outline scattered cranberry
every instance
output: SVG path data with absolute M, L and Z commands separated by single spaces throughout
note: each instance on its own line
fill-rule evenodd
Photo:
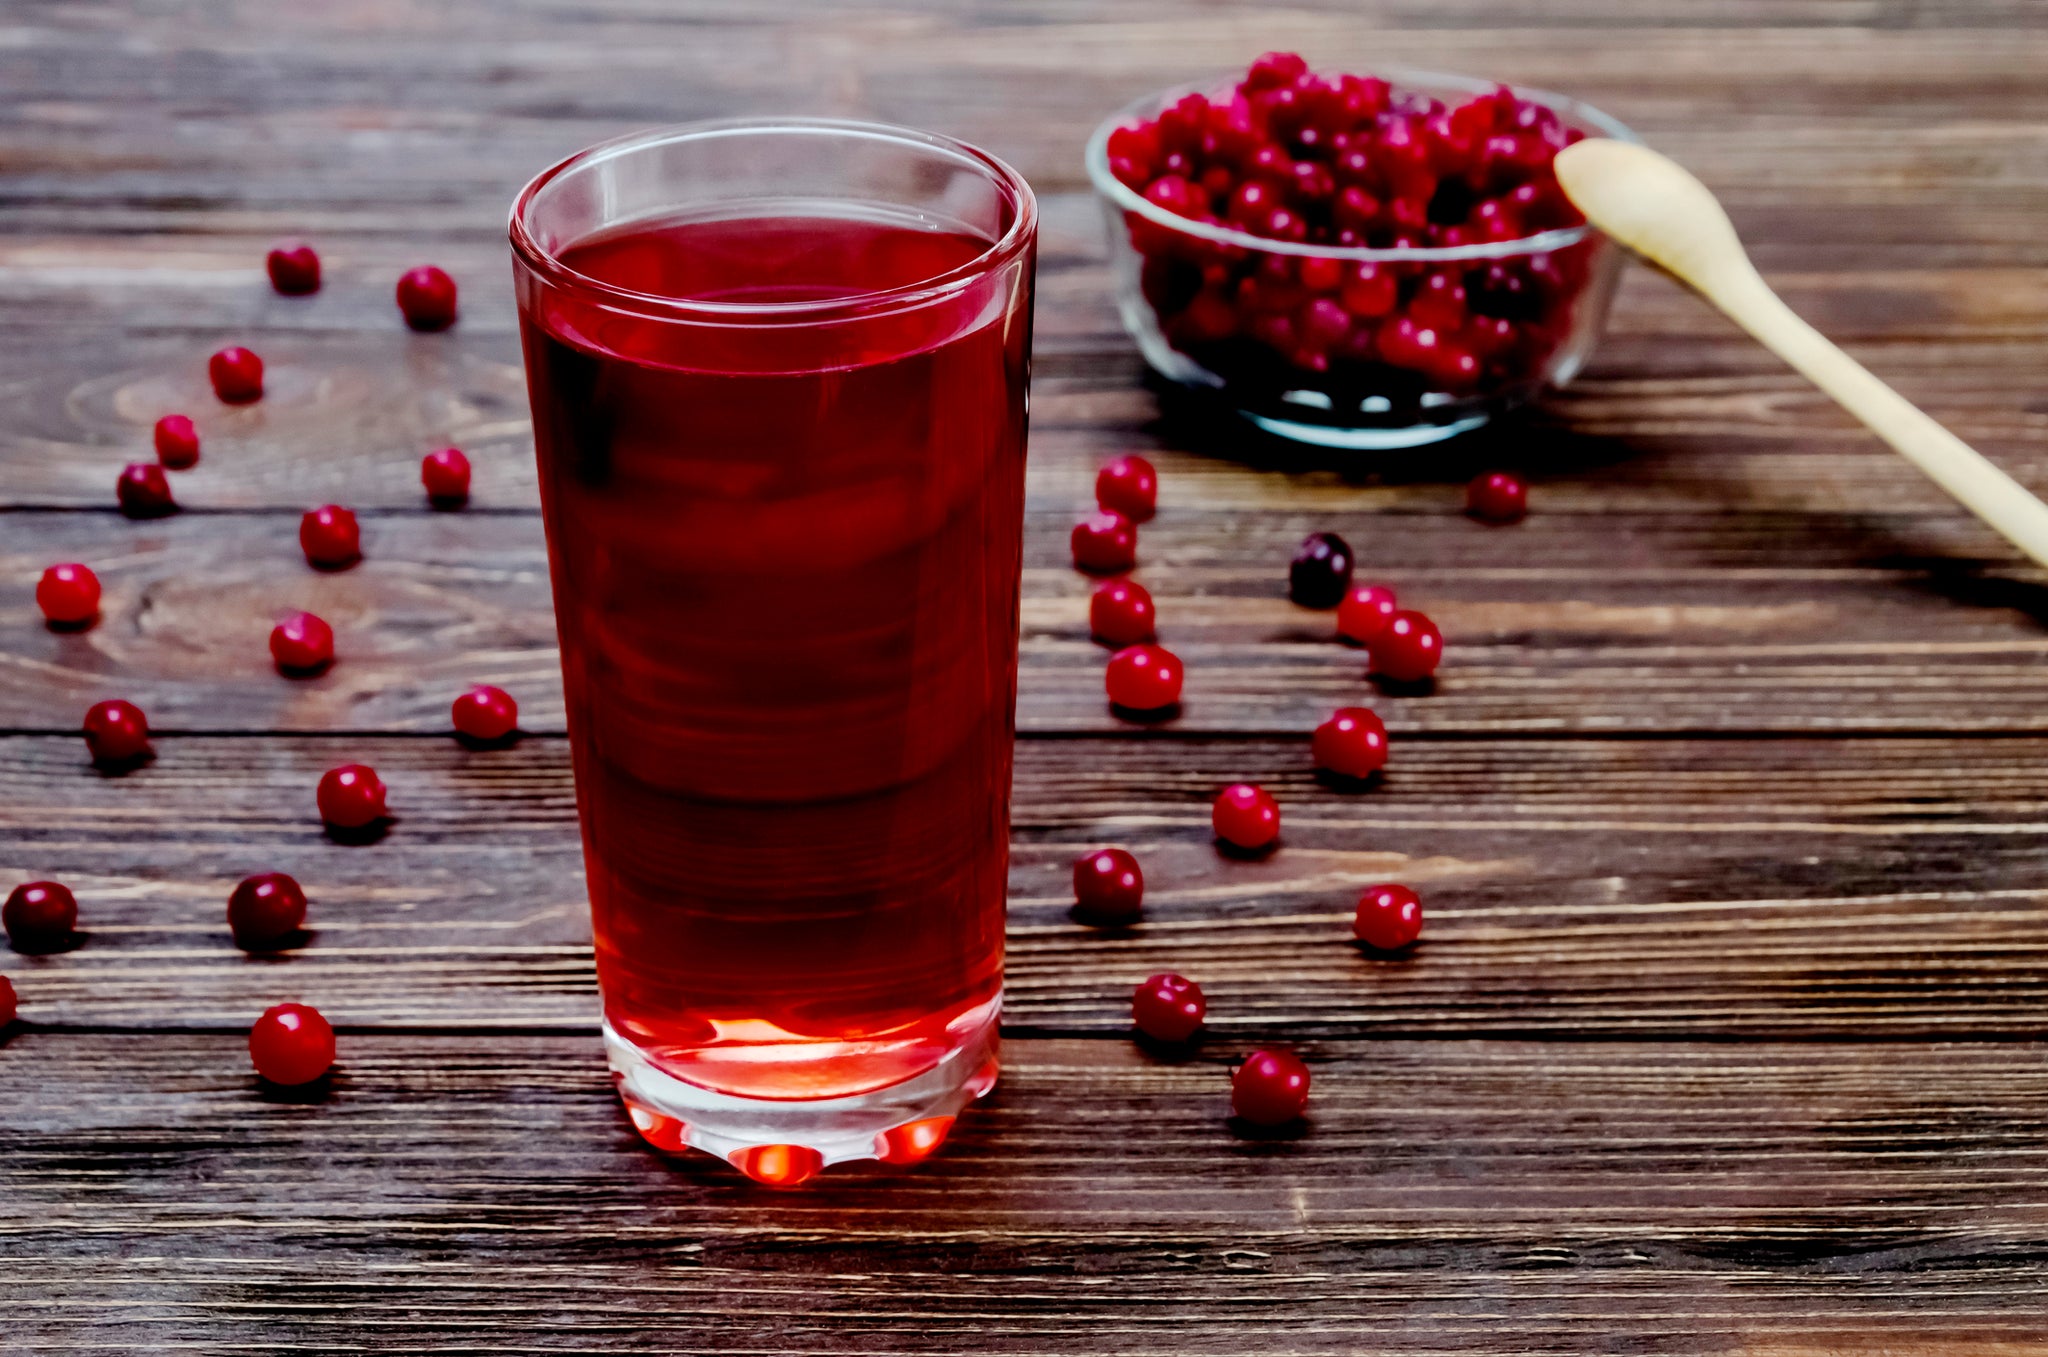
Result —
M 1317 532 L 1306 538 L 1290 564 L 1289 577 L 1290 598 L 1301 606 L 1320 609 L 1338 606 L 1348 588 L 1353 570 L 1353 556 L 1345 539 L 1333 533 Z
M 314 673 L 332 662 L 334 655 L 334 634 L 330 625 L 313 613 L 299 612 L 289 616 L 276 626 L 270 636 L 269 647 L 278 668 L 288 674 L 303 675 Z
M 1232 1076 L 1232 1109 L 1237 1116 L 1254 1125 L 1272 1127 L 1293 1122 L 1302 1115 L 1307 1105 L 1311 1080 L 1308 1068 L 1291 1053 L 1283 1050 L 1259 1050 L 1249 1055 Z
M 359 829 L 387 816 L 386 789 L 373 768 L 365 765 L 351 764 L 331 769 L 323 775 L 318 785 L 316 797 L 319 813 L 326 824 L 343 829 Z
M 316 567 L 332 569 L 348 566 L 360 558 L 360 533 L 355 515 L 348 509 L 334 505 L 326 505 L 307 511 L 301 518 L 300 541 L 308 562 Z
M 1422 929 L 1422 911 L 1419 896 L 1407 886 L 1396 884 L 1383 884 L 1367 888 L 1360 896 L 1354 923 L 1354 936 L 1376 950 L 1393 951 L 1406 947 L 1416 941 Z
M 1153 467 L 1145 458 L 1134 455 L 1123 455 L 1110 462 L 1099 471 L 1096 486 L 1097 501 L 1101 508 L 1121 513 L 1133 523 L 1147 522 L 1156 514 L 1157 478 Z
M 68 941 L 75 931 L 78 911 L 74 894 L 69 888 L 55 881 L 36 881 L 17 885 L 0 908 L 0 924 L 17 950 L 33 952 L 50 949 Z
M 1128 570 L 1134 565 L 1137 536 L 1135 526 L 1121 513 L 1108 509 L 1099 509 L 1074 527 L 1071 536 L 1071 548 L 1074 561 L 1081 569 L 1098 573 L 1108 573 Z
M 200 440 L 194 422 L 186 415 L 172 414 L 163 417 L 156 422 L 153 432 L 153 442 L 160 464 L 170 470 L 187 470 L 198 463 L 200 455 Z
M 227 916 L 236 946 L 246 951 L 257 952 L 275 950 L 292 939 L 304 925 L 308 903 L 303 889 L 293 877 L 284 873 L 268 872 L 250 876 L 238 884 L 228 899 Z
M 117 500 L 122 513 L 131 518 L 159 517 L 175 511 L 177 507 L 163 466 L 157 463 L 134 463 L 126 466 L 117 479 Z
M 1338 607 L 1337 629 L 1341 638 L 1365 645 L 1382 632 L 1398 610 L 1394 591 L 1382 585 L 1366 585 L 1351 589 Z
M 36 602 L 48 622 L 58 627 L 79 627 L 97 617 L 101 596 L 101 585 L 95 573 L 83 564 L 67 563 L 49 566 L 43 573 L 36 588 Z
M 1387 737 L 1382 720 L 1368 708 L 1349 707 L 1338 710 L 1313 733 L 1312 754 L 1316 766 L 1346 777 L 1364 778 L 1383 767 L 1387 758 Z
M 124 700 L 109 700 L 95 704 L 85 714 L 83 732 L 91 757 L 96 764 L 119 765 L 138 759 L 150 751 L 149 730 L 146 716 L 138 707 Z
M 1239 783 L 1227 787 L 1215 798 L 1212 808 L 1212 827 L 1217 838 L 1240 849 L 1258 850 L 1274 842 L 1279 833 L 1280 815 L 1277 803 L 1271 795 L 1254 784 Z
M 279 294 L 295 296 L 311 294 L 319 289 L 321 282 L 321 266 L 319 257 L 310 245 L 302 241 L 284 241 L 273 247 L 266 256 L 266 268 L 273 287 Z
M 517 703 L 510 694 L 495 686 L 479 685 L 459 696 L 452 704 L 452 720 L 457 731 L 462 735 L 478 741 L 489 742 L 504 738 L 516 728 L 518 712 Z
M 1469 483 L 1467 490 L 1467 513 L 1485 522 L 1503 524 L 1518 521 L 1526 515 L 1527 489 L 1525 483 L 1512 473 L 1498 471 L 1483 474 Z
M 331 1025 L 315 1008 L 297 1003 L 284 1003 L 266 1010 L 252 1028 L 248 1044 L 254 1066 L 263 1078 L 277 1085 L 294 1086 L 307 1084 L 327 1073 L 335 1059 L 335 1040 Z
M 1183 683 L 1183 666 L 1178 657 L 1163 647 L 1140 644 L 1121 649 L 1109 661 L 1105 675 L 1105 685 L 1110 702 L 1117 707 L 1136 712 L 1152 712 L 1168 708 L 1179 700 Z
M 1133 855 L 1121 848 L 1105 848 L 1086 854 L 1075 861 L 1072 871 L 1077 910 L 1088 918 L 1103 922 L 1126 923 L 1136 920 L 1140 914 L 1144 883 L 1141 867 Z
M 453 279 L 437 266 L 422 266 L 410 270 L 401 276 L 396 289 L 396 300 L 407 325 L 415 331 L 430 332 L 446 329 L 456 318 L 457 289 Z
M 0 1029 L 4 1029 L 14 1021 L 18 1012 L 17 996 L 11 982 L 5 976 L 0 976 Z
M 1135 986 L 1132 1007 L 1133 1022 L 1143 1034 L 1161 1042 L 1175 1044 L 1186 1042 L 1202 1025 L 1206 1011 L 1205 997 L 1197 983 L 1171 972 L 1152 975 Z
M 449 447 L 428 454 L 423 458 L 421 472 L 422 482 L 432 505 L 437 508 L 452 508 L 461 506 L 468 500 L 471 477 L 471 465 L 465 454 L 457 448 Z
M 1402 682 L 1415 682 L 1429 677 L 1439 665 L 1442 655 L 1442 640 L 1439 630 L 1427 616 L 1419 612 L 1403 610 L 1395 613 L 1383 630 L 1368 643 L 1371 670 L 1383 677 Z
M 231 404 L 245 404 L 259 400 L 263 393 L 264 364 L 259 356 L 247 348 L 232 345 L 211 355 L 208 366 L 209 377 L 218 399 Z
M 1124 647 L 1153 639 L 1155 632 L 1155 608 L 1149 591 L 1134 581 L 1120 578 L 1097 586 L 1090 603 L 1091 634 L 1097 639 L 1115 646 Z

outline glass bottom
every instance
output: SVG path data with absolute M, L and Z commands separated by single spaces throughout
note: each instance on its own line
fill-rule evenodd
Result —
M 998 1074 L 998 1005 L 990 1005 L 988 1020 L 965 1035 L 932 1069 L 895 1085 L 854 1096 L 804 1101 L 737 1097 L 687 1083 L 662 1070 L 649 1055 L 605 1023 L 604 1036 L 612 1075 L 631 1122 L 650 1146 L 671 1154 L 693 1148 L 726 1160 L 758 1182 L 777 1187 L 795 1187 L 831 1164 L 868 1159 L 904 1166 L 925 1159 L 945 1141 L 959 1112 L 992 1089 Z

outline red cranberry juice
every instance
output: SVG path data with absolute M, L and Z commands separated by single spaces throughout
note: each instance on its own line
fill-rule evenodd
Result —
M 939 303 L 830 323 L 677 325 L 542 292 L 521 307 L 600 980 L 610 1026 L 678 1079 L 731 1094 L 780 1099 L 847 1097 L 922 1074 L 992 1021 L 1000 995 L 1018 613 L 1029 312 L 981 285 Z M 934 279 L 987 251 L 988 241 L 883 221 L 822 217 L 638 223 L 579 242 L 560 256 L 573 271 L 630 291 L 707 302 L 822 302 Z

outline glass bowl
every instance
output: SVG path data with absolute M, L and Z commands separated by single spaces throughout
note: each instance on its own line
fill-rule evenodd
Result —
M 1086 144 L 1086 168 L 1105 210 L 1120 316 L 1152 368 L 1174 383 L 1222 404 L 1265 431 L 1299 442 L 1354 451 L 1416 447 L 1464 433 L 1574 377 L 1589 358 L 1604 324 L 1623 259 L 1622 251 L 1589 226 L 1562 227 L 1510 240 L 1448 247 L 1347 247 L 1275 240 L 1173 214 L 1117 179 L 1110 167 L 1109 138 L 1121 126 L 1149 121 L 1190 92 L 1215 97 L 1234 82 L 1224 77 L 1144 96 L 1103 121 Z M 1406 333 L 1389 332 L 1434 273 L 1465 285 L 1473 319 L 1457 345 L 1477 359 L 1448 372 Z M 1565 127 L 1586 135 L 1638 140 L 1626 126 L 1582 102 L 1538 90 L 1508 86 L 1517 97 L 1549 107 Z M 1500 88 L 1496 83 L 1465 77 L 1394 69 L 1377 73 L 1403 95 L 1459 101 Z

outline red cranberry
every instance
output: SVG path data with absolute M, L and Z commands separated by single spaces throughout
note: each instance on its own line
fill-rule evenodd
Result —
M 1350 778 L 1364 778 L 1384 766 L 1388 751 L 1386 731 L 1380 718 L 1368 708 L 1349 707 L 1338 710 L 1313 733 L 1312 758 L 1318 767 Z
M 452 508 L 461 506 L 468 500 L 471 477 L 471 465 L 465 454 L 457 448 L 450 447 L 426 454 L 422 461 L 421 479 L 431 504 L 437 508 Z
M 1255 227 L 1257 233 L 1272 239 L 1300 242 L 1306 239 L 1308 227 L 1300 215 L 1284 204 L 1272 208 Z
M 1090 631 L 1096 639 L 1120 648 L 1151 640 L 1155 634 L 1155 610 L 1153 600 L 1144 586 L 1127 579 L 1108 581 L 1096 588 L 1090 602 Z
M 1383 631 L 1398 609 L 1394 591 L 1383 585 L 1365 585 L 1352 588 L 1339 605 L 1337 617 L 1337 631 L 1342 638 L 1360 644 L 1366 644 Z
M 1395 613 L 1383 630 L 1367 644 L 1372 671 L 1394 681 L 1413 682 L 1429 677 L 1437 668 L 1442 656 L 1442 640 L 1439 630 L 1427 616 L 1419 612 L 1403 610 Z
M 359 829 L 387 816 L 386 789 L 373 768 L 357 763 L 331 769 L 323 775 L 318 785 L 316 797 L 319 813 L 326 824 L 344 829 Z
M 149 730 L 146 716 L 137 706 L 123 700 L 110 700 L 94 704 L 85 715 L 82 731 L 94 763 L 116 765 L 138 759 L 150 751 Z
M 122 513 L 131 518 L 161 517 L 177 509 L 163 466 L 157 463 L 134 463 L 125 467 L 117 480 L 117 500 Z
M 1279 833 L 1280 815 L 1277 803 L 1271 795 L 1254 784 L 1239 783 L 1231 785 L 1218 794 L 1212 805 L 1212 827 L 1217 838 L 1240 849 L 1258 850 L 1274 842 Z
M 300 541 L 308 562 L 317 567 L 332 569 L 350 565 L 360 558 L 360 536 L 357 520 L 350 510 L 336 505 L 326 505 L 306 512 L 301 518 Z
M 1132 1007 L 1133 1022 L 1143 1034 L 1157 1041 L 1173 1044 L 1185 1043 L 1201 1028 L 1206 1012 L 1206 999 L 1197 983 L 1171 972 L 1152 975 L 1135 986 Z
M 1298 161 L 1292 166 L 1291 183 L 1297 198 L 1305 203 L 1313 205 L 1324 203 L 1336 193 L 1336 186 L 1333 174 L 1327 166 L 1315 161 Z M 1314 129 L 1305 129 L 1300 138 L 1305 145 Z
M 1246 92 L 1276 89 L 1295 84 L 1308 70 L 1304 59 L 1295 53 L 1274 51 L 1263 54 L 1253 62 L 1242 84 Z
M 1371 262 L 1360 262 L 1354 266 L 1340 293 L 1342 304 L 1351 315 L 1364 319 L 1375 319 L 1390 314 L 1398 303 L 1399 293 L 1398 281 L 1391 271 Z
M 11 982 L 5 976 L 0 976 L 0 1029 L 4 1029 L 14 1021 L 18 1012 L 17 996 Z
M 1481 368 L 1477 355 L 1465 347 L 1450 343 L 1441 343 L 1425 370 L 1433 382 L 1445 391 L 1460 391 L 1472 386 L 1479 376 Z
M 75 931 L 78 911 L 75 896 L 69 888 L 55 881 L 34 881 L 15 886 L 0 909 L 0 922 L 13 945 L 19 950 L 30 952 L 48 950 L 67 942 Z
M 1422 926 L 1421 903 L 1416 893 L 1405 885 L 1384 884 L 1369 887 L 1360 895 L 1354 925 L 1354 936 L 1375 950 L 1394 951 L 1408 946 L 1418 939 Z
M 1441 334 L 1457 331 L 1464 325 L 1467 314 L 1467 293 L 1459 275 L 1448 272 L 1434 272 L 1424 277 L 1409 307 L 1409 314 L 1418 326 L 1436 330 Z
M 457 289 L 453 279 L 437 266 L 422 266 L 410 270 L 400 277 L 396 290 L 396 300 L 407 325 L 415 331 L 430 332 L 446 329 L 456 318 Z
M 1144 884 L 1142 871 L 1136 857 L 1121 848 L 1106 848 L 1086 854 L 1075 861 L 1072 871 L 1077 911 L 1092 920 L 1111 923 L 1127 923 L 1139 918 Z
M 1513 473 L 1496 471 L 1482 474 L 1467 486 L 1467 512 L 1474 517 L 1490 523 L 1502 524 L 1516 522 L 1526 515 L 1527 489 L 1525 483 Z
M 187 470 L 198 463 L 200 455 L 200 440 L 194 422 L 184 414 L 165 415 L 155 423 L 152 441 L 160 463 L 168 470 Z
M 1225 215 L 1234 224 L 1249 228 L 1263 224 L 1274 209 L 1276 193 L 1272 186 L 1262 180 L 1248 179 L 1238 186 L 1226 207 Z
M 1520 330 L 1514 321 L 1496 317 L 1475 316 L 1468 322 L 1463 337 L 1477 357 L 1488 357 L 1505 352 L 1514 346 L 1520 336 Z
M 320 670 L 334 659 L 334 635 L 330 625 L 313 613 L 299 612 L 288 616 L 274 628 L 269 641 L 269 648 L 279 669 L 288 674 L 305 675 Z
M 1114 706 L 1136 712 L 1160 711 L 1179 701 L 1183 682 L 1183 665 L 1174 654 L 1161 646 L 1140 644 L 1128 647 L 1116 653 L 1109 661 L 1104 678 L 1109 699 Z
M 504 738 L 516 728 L 518 711 L 516 702 L 508 692 L 494 686 L 480 685 L 472 688 L 453 701 L 451 714 L 454 725 L 459 734 L 478 741 L 489 742 Z
M 1385 362 L 1393 366 L 1420 373 L 1428 373 L 1442 340 L 1435 330 L 1420 325 L 1410 316 L 1402 315 L 1393 318 L 1380 326 L 1376 336 L 1378 350 Z
M 1232 1076 L 1232 1110 L 1243 1121 L 1260 1126 L 1280 1126 L 1294 1121 L 1302 1115 L 1307 1105 L 1311 1080 L 1308 1068 L 1291 1053 L 1283 1050 L 1261 1050 L 1251 1053 Z
M 247 348 L 232 345 L 211 355 L 208 366 L 209 378 L 218 398 L 227 404 L 245 404 L 258 400 L 263 394 L 264 363 L 259 356 Z
M 1131 168 L 1134 177 L 1142 179 L 1147 177 L 1160 152 L 1157 130 L 1150 124 L 1120 126 L 1112 131 L 1107 140 L 1105 149 L 1112 162 L 1122 161 Z
M 1142 196 L 1148 201 L 1174 215 L 1185 217 L 1193 216 L 1198 209 L 1205 207 L 1202 190 L 1178 173 L 1168 173 L 1160 176 L 1147 185 Z
M 1332 608 L 1339 603 L 1347 590 L 1353 570 L 1353 558 L 1351 550 L 1343 538 L 1333 533 L 1319 532 L 1306 537 L 1289 566 L 1289 596 L 1299 605 L 1312 608 Z
M 320 259 L 311 246 L 303 241 L 285 241 L 274 246 L 266 255 L 266 268 L 273 287 L 278 293 L 293 296 L 311 294 L 319 289 L 321 281 Z
M 101 585 L 95 573 L 84 564 L 68 563 L 49 566 L 43 573 L 36 588 L 36 603 L 48 622 L 57 627 L 79 627 L 97 617 L 101 596 Z
M 1305 344 L 1314 349 L 1336 345 L 1347 336 L 1351 328 L 1351 316 L 1337 301 L 1324 297 L 1315 297 L 1303 308 L 1298 320 L 1298 327 Z
M 1154 517 L 1157 494 L 1157 479 L 1155 470 L 1145 458 L 1134 455 L 1123 455 L 1110 462 L 1099 472 L 1096 484 L 1096 497 L 1101 508 L 1119 513 L 1135 524 L 1144 523 Z
M 1332 218 L 1338 228 L 1335 238 L 1339 243 L 1346 243 L 1345 232 L 1356 235 L 1367 230 L 1377 222 L 1383 210 L 1383 203 L 1364 188 L 1354 183 L 1339 190 L 1332 208 Z M 1361 174 L 1370 163 L 1364 151 L 1354 151 L 1339 161 L 1339 174 L 1346 174 L 1354 159 Z
M 1311 257 L 1302 260 L 1300 266 L 1300 279 L 1303 286 L 1319 293 L 1335 292 L 1344 285 L 1345 269 L 1343 261 L 1331 258 Z
M 293 877 L 284 873 L 270 872 L 249 876 L 235 887 L 228 900 L 227 916 L 236 946 L 246 951 L 258 952 L 274 950 L 292 940 L 305 923 L 307 901 L 303 889 Z
M 1091 572 L 1106 573 L 1128 570 L 1134 565 L 1137 535 L 1134 525 L 1121 513 L 1108 509 L 1099 509 L 1074 527 L 1071 537 L 1071 549 L 1076 566 Z
M 254 1025 L 249 1036 L 249 1049 L 254 1066 L 263 1078 L 277 1085 L 294 1086 L 307 1084 L 327 1073 L 335 1059 L 335 1039 L 331 1025 L 315 1008 L 297 1003 L 284 1003 L 266 1010 Z

